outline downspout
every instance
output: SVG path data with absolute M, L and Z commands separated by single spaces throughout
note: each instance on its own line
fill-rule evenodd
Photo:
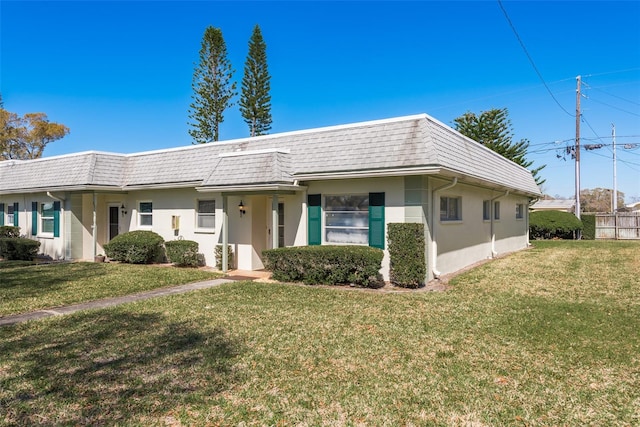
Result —
M 229 219 L 228 210 L 228 197 L 224 194 L 222 195 L 223 207 L 223 212 L 222 235 L 222 258 L 221 262 L 222 272 L 226 274 L 228 270 L 228 260 L 229 256 L 228 251 L 228 223 Z
M 92 225 L 92 231 L 93 251 L 93 255 L 94 261 L 97 254 L 97 216 L 96 212 L 97 206 L 97 194 L 94 190 L 93 195 L 93 202 Z
M 456 176 L 451 183 L 442 186 L 437 188 L 432 191 L 432 215 L 433 229 L 431 238 L 432 240 L 432 270 L 433 274 L 436 279 L 441 276 L 441 272 L 438 271 L 436 267 L 437 265 L 437 258 L 438 254 L 437 247 L 437 241 L 436 237 L 437 231 L 437 227 L 436 220 L 437 216 L 436 205 L 437 193 L 442 190 L 446 190 L 451 188 L 458 184 L 458 179 Z
M 494 258 L 498 255 L 497 251 L 495 249 L 495 235 L 494 228 L 495 210 L 494 201 L 500 198 L 505 197 L 510 194 L 508 189 L 504 194 L 495 197 L 490 200 L 490 224 L 491 246 L 491 257 Z

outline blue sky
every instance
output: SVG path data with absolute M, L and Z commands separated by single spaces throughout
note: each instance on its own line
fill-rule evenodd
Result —
M 496 1 L 325 2 L 119 1 L 1 1 L 0 6 L 0 86 L 6 109 L 17 113 L 46 112 L 51 120 L 70 126 L 70 135 L 47 146 L 45 157 L 93 149 L 125 153 L 190 145 L 187 114 L 192 94 L 191 81 L 205 27 L 221 27 L 238 83 L 241 79 L 249 38 L 255 24 L 260 24 L 266 44 L 271 82 L 273 133 L 424 113 L 452 126 L 455 118 L 468 111 L 477 113 L 493 108 L 508 108 L 516 139 L 526 138 L 531 142 L 529 158 L 537 165 L 546 163 L 544 193 L 566 197 L 574 195 L 574 161 L 557 157 L 575 142 L 576 76 L 583 75 L 582 144 L 603 144 L 600 149 L 581 152 L 581 188 L 613 187 L 611 124 L 616 126 L 618 190 L 625 192 L 627 203 L 640 196 L 640 1 L 503 2 L 503 6 L 547 86 L 540 79 Z M 236 105 L 227 111 L 219 133 L 222 140 L 249 136 Z

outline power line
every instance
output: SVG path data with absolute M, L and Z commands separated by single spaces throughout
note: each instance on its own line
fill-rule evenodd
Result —
M 547 90 L 550 95 L 556 103 L 560 108 L 562 110 L 571 117 L 576 117 L 569 112 L 561 105 L 552 92 L 534 62 L 525 45 L 524 44 L 503 5 L 501 0 L 497 0 L 498 3 L 505 17 L 516 37 L 536 73 Z

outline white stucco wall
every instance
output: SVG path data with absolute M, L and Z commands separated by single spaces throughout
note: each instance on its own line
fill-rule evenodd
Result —
M 516 251 L 527 247 L 527 229 L 526 219 L 516 219 L 516 203 L 523 203 L 527 207 L 527 197 L 508 195 L 504 196 L 505 192 L 487 189 L 460 183 L 453 187 L 439 192 L 436 197 L 433 224 L 437 249 L 436 270 L 443 274 L 452 273 L 476 262 L 506 253 Z M 440 221 L 440 197 L 461 197 L 462 203 L 462 221 Z M 500 201 L 500 220 L 493 220 L 493 231 L 495 240 L 492 245 L 492 221 L 483 219 L 483 200 Z M 447 182 L 433 179 L 435 188 Z
M 322 205 L 324 213 L 324 197 L 328 195 L 336 195 L 367 194 L 373 192 L 385 192 L 385 237 L 388 223 L 403 222 L 405 218 L 404 195 L 404 180 L 400 177 L 391 177 L 389 178 L 369 178 L 342 180 L 332 180 L 313 182 L 308 183 L 307 194 L 321 194 L 323 197 Z M 384 255 L 381 272 L 385 280 L 389 280 L 389 258 L 387 245 L 385 245 Z M 322 219 L 322 243 L 326 245 L 325 236 L 325 218 L 323 214 Z M 303 220 L 306 224 L 306 213 Z

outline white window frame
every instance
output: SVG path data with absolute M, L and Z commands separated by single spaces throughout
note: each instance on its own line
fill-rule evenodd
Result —
M 14 215 L 18 214 L 14 211 L 14 204 L 12 203 L 7 203 L 6 206 L 6 212 L 5 225 L 12 226 L 14 226 Z M 11 212 L 8 211 L 11 210 Z
M 524 204 L 522 203 L 517 203 L 516 206 L 516 219 L 519 220 L 523 220 L 525 215 L 524 212 Z
M 195 220 L 195 226 L 196 232 L 205 233 L 214 233 L 216 224 L 216 199 L 196 199 Z M 213 202 L 213 212 L 200 212 L 200 202 Z M 201 218 L 209 218 L 213 218 L 213 227 L 204 227 L 200 225 Z
M 142 200 L 137 202 L 137 210 L 138 226 L 139 228 L 152 229 L 153 227 L 153 202 L 150 200 Z M 142 205 L 142 204 L 151 203 L 151 212 L 142 212 Z M 151 224 L 142 224 L 142 217 L 151 217 Z
M 448 223 L 461 222 L 463 218 L 462 213 L 462 196 L 440 196 L 440 222 Z M 454 215 L 452 215 L 450 203 L 454 200 L 456 201 L 456 209 Z M 443 201 L 446 201 L 446 205 L 445 210 L 442 209 Z
M 40 202 L 38 205 L 38 236 L 51 237 L 54 235 L 55 223 L 54 202 Z M 51 205 L 51 216 L 45 216 L 45 205 Z M 51 231 L 45 231 L 45 221 L 50 221 L 51 225 Z
M 322 239 L 324 243 L 340 245 L 354 245 L 369 246 L 369 193 L 350 193 L 348 194 L 341 194 L 323 195 L 323 214 L 322 218 L 323 224 L 323 234 Z M 363 197 L 367 199 L 367 207 L 366 211 L 348 210 L 334 210 L 328 209 L 328 200 L 338 197 Z M 366 217 L 366 225 L 327 225 L 329 216 L 333 214 L 347 214 L 355 212 L 365 212 L 367 215 L 359 215 L 362 217 Z M 352 242 L 344 241 L 328 240 L 330 230 L 351 230 L 363 232 L 366 237 L 366 241 Z M 357 214 L 354 218 L 358 218 Z
M 501 220 L 500 219 L 500 201 L 494 201 L 493 212 L 493 217 L 495 221 Z

